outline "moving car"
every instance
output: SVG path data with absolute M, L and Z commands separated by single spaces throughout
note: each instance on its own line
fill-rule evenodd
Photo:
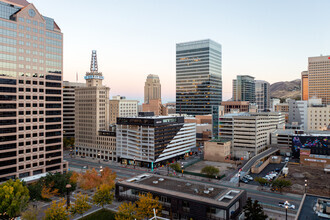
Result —
M 286 206 L 290 209 L 295 209 L 295 205 L 289 203 L 283 202 L 279 202 L 279 206 L 285 208 L 286 208 Z
M 245 178 L 251 181 L 254 179 L 249 175 L 246 175 L 242 178 Z

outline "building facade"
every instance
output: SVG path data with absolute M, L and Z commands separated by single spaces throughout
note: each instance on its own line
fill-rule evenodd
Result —
M 142 111 L 145 112 L 152 112 L 157 116 L 164 116 L 168 115 L 168 111 L 167 107 L 166 107 L 162 104 L 160 99 L 152 99 L 154 100 L 149 100 L 149 104 L 143 103 L 142 107 Z
M 312 106 L 308 106 L 307 112 L 308 110 L 307 117 L 307 126 L 308 130 L 330 130 L 330 105 L 310 105 Z
M 239 75 L 236 77 L 238 78 L 233 80 L 233 101 L 247 101 L 251 103 L 255 103 L 255 82 L 254 77 L 246 75 Z
M 75 136 L 75 88 L 80 87 L 84 87 L 86 83 L 71 82 L 67 81 L 63 81 L 63 137 L 66 138 L 74 138 Z
M 144 103 L 148 105 L 150 100 L 159 99 L 161 100 L 161 87 L 160 80 L 158 76 L 158 75 L 153 74 L 149 74 L 145 83 L 144 90 Z
M 268 82 L 261 80 L 256 80 L 255 83 L 255 102 L 258 107 L 258 111 L 261 112 L 265 112 L 270 111 L 270 85 Z
M 290 99 L 289 101 L 288 99 L 289 109 L 289 119 L 288 123 L 292 125 L 303 125 L 301 126 L 305 131 L 307 128 L 307 101 L 299 101 Z
M 116 150 L 118 158 L 123 164 L 132 164 L 145 167 L 151 167 L 157 164 L 165 164 L 169 161 L 183 156 L 193 148 L 196 146 L 196 123 L 184 123 L 184 117 L 156 116 L 137 116 L 139 117 L 127 118 L 118 117 L 116 130 L 117 134 L 116 146 Z
M 86 87 L 79 87 L 75 89 L 75 128 L 76 132 L 75 145 L 75 152 L 77 156 L 97 159 L 101 160 L 102 159 L 107 160 L 106 158 L 113 160 L 115 160 L 115 135 L 111 133 L 109 122 L 109 96 L 110 88 L 103 85 L 102 81 L 104 78 L 102 73 L 98 71 L 96 51 L 92 51 L 90 72 L 87 72 L 85 77 L 86 83 Z
M 113 96 L 113 97 L 109 102 L 109 107 L 110 113 L 109 111 L 110 117 L 110 124 L 116 124 L 117 117 L 130 117 L 137 116 L 138 114 L 138 105 L 139 101 L 135 100 L 127 100 L 126 97 L 120 96 Z
M 308 90 L 308 71 L 303 71 L 301 74 L 301 100 L 303 100 L 307 101 L 309 99 Z
M 223 101 L 222 103 L 221 101 L 221 106 L 224 106 L 224 113 L 232 113 L 232 111 L 245 112 L 249 112 L 249 102 L 247 101 Z
M 222 58 L 221 45 L 211 40 L 203 40 L 199 41 L 196 41 L 184 43 L 180 43 L 176 45 L 176 113 L 191 115 L 195 115 L 212 114 L 212 105 L 220 105 L 222 98 Z
M 322 103 L 325 104 L 330 104 L 330 56 L 321 56 L 317 57 L 309 57 L 308 60 L 308 98 L 312 98 L 314 97 L 318 98 L 322 98 Z
M 54 19 L 41 15 L 34 5 L 24 0 L 18 1 L 9 0 L 0 2 L 0 55 L 1 59 L 0 68 L 0 182 L 16 178 L 21 178 L 43 174 L 47 172 L 64 172 L 67 168 L 67 163 L 63 161 L 63 119 L 62 114 L 63 108 L 62 104 L 63 60 L 63 34 Z
M 248 159 L 256 155 L 265 150 L 270 143 L 271 143 L 270 134 L 277 129 L 284 129 L 285 125 L 285 119 L 283 113 L 262 112 L 260 113 L 241 113 L 227 114 L 220 117 L 219 122 L 219 138 L 230 139 L 232 140 L 232 156 L 240 158 Z

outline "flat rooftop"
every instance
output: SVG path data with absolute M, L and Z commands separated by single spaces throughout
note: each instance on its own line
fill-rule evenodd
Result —
M 314 206 L 315 206 L 317 202 L 325 201 L 329 202 L 330 200 L 330 198 L 318 196 L 308 195 L 306 195 L 305 199 L 304 199 L 299 211 L 297 215 L 298 215 L 298 220 L 313 220 L 324 219 L 328 219 L 330 218 L 330 214 L 319 212 L 315 212 L 314 210 Z M 330 206 L 330 204 L 327 205 Z
M 161 194 L 173 195 L 173 196 L 185 198 L 197 201 L 204 202 L 220 206 L 227 206 L 233 202 L 242 194 L 245 192 L 244 190 L 234 189 L 226 187 L 218 186 L 182 179 L 146 173 L 126 180 L 119 181 L 118 183 L 126 186 L 130 186 L 143 189 L 144 190 L 157 192 Z
M 272 133 L 276 134 L 281 135 L 286 135 L 303 136 L 330 136 L 330 132 L 329 131 L 313 130 L 307 131 L 302 134 L 295 134 L 295 131 L 297 130 L 291 129 L 286 129 L 284 130 L 276 130 Z

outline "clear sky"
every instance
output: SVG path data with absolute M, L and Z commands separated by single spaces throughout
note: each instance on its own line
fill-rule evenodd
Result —
M 42 14 L 54 18 L 64 34 L 64 80 L 75 81 L 78 72 L 80 82 L 84 82 L 83 75 L 89 70 L 91 50 L 97 50 L 99 69 L 105 77 L 104 83 L 110 87 L 110 96 L 121 95 L 133 99 L 143 100 L 143 93 L 144 83 L 148 74 L 158 74 L 161 80 L 163 101 L 175 101 L 175 44 L 181 42 L 205 39 L 210 38 L 222 45 L 222 56 L 223 100 L 231 99 L 232 80 L 236 75 L 247 74 L 272 83 L 279 81 L 288 81 L 300 78 L 300 72 L 306 70 L 308 56 L 330 55 L 330 0 L 322 0 L 223 0 L 111 0 L 30 0 Z

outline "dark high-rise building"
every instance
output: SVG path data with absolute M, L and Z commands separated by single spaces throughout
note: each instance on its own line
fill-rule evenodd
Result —
M 261 80 L 256 80 L 255 83 L 255 100 L 258 107 L 258 111 L 261 112 L 265 112 L 270 111 L 270 85 L 268 82 Z
M 212 114 L 212 105 L 220 105 L 222 98 L 222 60 L 221 45 L 211 40 L 207 39 L 207 40 L 196 41 L 184 43 L 180 43 L 176 45 L 176 112 L 191 115 L 195 115 Z
M 67 164 L 63 160 L 63 118 L 62 113 L 63 109 L 62 102 L 63 36 L 59 27 L 53 19 L 42 15 L 33 5 L 24 0 L 2 0 L 0 4 L 0 102 L 0 182 L 13 178 L 22 178 L 50 172 L 64 172 L 67 168 Z
M 233 101 L 248 101 L 251 103 L 255 103 L 255 84 L 254 77 L 246 75 L 239 75 L 236 77 L 238 78 L 233 80 Z

